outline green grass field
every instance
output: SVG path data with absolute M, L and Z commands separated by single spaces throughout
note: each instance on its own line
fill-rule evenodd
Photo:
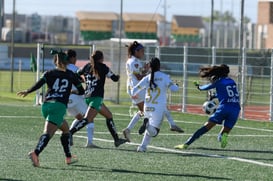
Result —
M 94 143 L 102 148 L 100 149 L 90 149 L 84 148 L 86 137 L 85 128 L 74 135 L 74 145 L 72 149 L 72 153 L 77 155 L 79 162 L 68 166 L 63 162 L 65 158 L 61 146 L 59 133 L 54 136 L 45 149 L 40 155 L 40 168 L 36 168 L 31 165 L 31 161 L 27 158 L 27 153 L 35 147 L 39 137 L 43 130 L 44 121 L 41 116 L 39 106 L 33 106 L 33 102 L 32 98 L 25 99 L 16 97 L 15 94 L 1 94 L 0 105 L 0 120 L 1 124 L 0 139 L 0 180 L 11 180 L 15 181 L 31 180 L 36 181 L 49 180 L 101 180 L 105 181 L 120 180 L 180 180 L 192 181 L 201 180 L 235 180 L 243 181 L 272 180 L 273 162 L 272 133 L 272 123 L 255 121 L 239 120 L 236 126 L 232 131 L 229 138 L 229 142 L 226 148 L 222 149 L 217 141 L 217 134 L 221 127 L 216 127 L 191 145 L 188 150 L 180 151 L 173 149 L 173 146 L 182 143 L 197 129 L 206 121 L 207 117 L 198 115 L 185 114 L 174 112 L 172 114 L 177 124 L 185 130 L 185 133 L 181 134 L 169 131 L 169 126 L 165 120 L 158 137 L 152 139 L 150 146 L 146 153 L 139 153 L 135 151 L 143 136 L 138 135 L 137 131 L 141 123 L 138 123 L 132 133 L 132 142 L 115 148 L 111 137 L 105 125 L 105 121 L 102 117 L 98 116 L 95 121 L 95 133 Z M 113 114 L 116 125 L 121 137 L 121 130 L 126 127 L 130 119 L 128 115 L 128 106 L 124 105 L 117 105 L 106 102 Z M 67 120 L 71 123 L 72 117 L 66 116 Z

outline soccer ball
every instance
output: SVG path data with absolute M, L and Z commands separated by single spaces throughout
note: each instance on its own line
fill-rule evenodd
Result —
M 203 104 L 202 108 L 205 113 L 208 114 L 212 114 L 216 111 L 217 105 L 214 101 L 205 101 Z

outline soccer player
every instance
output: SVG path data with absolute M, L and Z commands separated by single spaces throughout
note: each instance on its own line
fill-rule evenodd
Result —
M 75 120 L 72 122 L 71 127 L 71 128 L 78 122 L 84 118 L 84 115 L 87 110 L 88 107 L 84 100 L 84 98 L 82 95 L 78 95 L 73 93 L 76 89 L 76 88 L 73 84 L 71 93 L 72 92 L 69 97 L 68 107 L 67 110 L 70 115 L 75 117 Z M 79 68 L 75 65 L 77 60 L 77 55 L 75 50 L 69 49 L 66 53 L 68 57 L 69 63 L 67 66 L 67 69 L 72 71 L 76 74 Z M 85 146 L 87 148 L 97 148 L 99 147 L 94 144 L 93 143 L 93 138 L 94 126 L 94 122 L 90 122 L 92 123 L 87 124 L 86 129 L 87 127 L 87 142 Z
M 149 63 L 151 69 L 151 73 L 143 78 L 137 85 L 133 87 L 132 91 L 132 95 L 135 96 L 140 92 L 144 90 L 145 92 L 144 112 L 145 116 L 149 119 L 145 124 L 145 131 L 143 139 L 141 145 L 137 149 L 138 152 L 146 152 L 147 146 L 150 142 L 152 137 L 156 137 L 158 135 L 164 116 L 167 105 L 167 90 L 169 89 L 172 91 L 178 91 L 179 87 L 175 84 L 174 84 L 170 78 L 170 76 L 160 71 L 160 60 L 157 58 L 152 58 Z
M 63 52 L 51 51 L 51 54 L 54 54 L 54 61 L 56 68 L 52 70 L 46 71 L 36 83 L 29 89 L 17 92 L 17 95 L 24 97 L 43 86 L 46 82 L 48 88 L 45 96 L 45 100 L 42 106 L 42 116 L 46 119 L 44 127 L 44 132 L 41 136 L 35 149 L 28 154 L 32 162 L 33 166 L 38 167 L 40 166 L 38 156 L 44 149 L 57 130 L 58 128 L 62 130 L 62 134 L 60 138 L 66 158 L 65 160 L 66 164 L 70 164 L 74 162 L 74 158 L 71 153 L 69 144 L 70 140 L 68 123 L 64 120 L 64 116 L 66 112 L 66 109 L 69 98 L 71 92 L 72 84 L 78 89 L 73 91 L 75 94 L 84 95 L 84 89 L 81 84 L 76 75 L 71 71 L 66 68 L 68 61 L 67 55 Z
M 108 66 L 103 63 L 104 59 L 103 52 L 98 50 L 96 50 L 90 57 L 90 63 L 86 64 L 83 68 L 78 71 L 78 75 L 84 75 L 86 83 L 86 87 L 85 92 L 86 101 L 88 104 L 88 108 L 84 119 L 74 125 L 70 128 L 70 132 L 72 135 L 89 123 L 92 123 L 97 114 L 99 113 L 106 118 L 106 124 L 114 140 L 115 148 L 126 142 L 128 140 L 119 138 L 116 129 L 113 119 L 112 113 L 110 111 L 103 102 L 105 81 L 106 77 L 111 79 L 112 81 L 117 82 L 119 79 L 119 75 L 115 75 Z
M 199 90 L 203 91 L 204 90 L 216 89 L 216 95 L 218 99 L 219 103 L 215 113 L 211 115 L 206 123 L 199 129 L 183 144 L 175 146 L 174 148 L 179 149 L 187 149 L 189 145 L 190 145 L 197 139 L 201 136 L 206 133 L 217 124 L 223 124 L 222 128 L 218 136 L 218 141 L 220 141 L 222 148 L 225 148 L 228 142 L 228 135 L 236 123 L 240 112 L 240 103 L 239 94 L 237 90 L 237 86 L 235 81 L 228 76 L 230 71 L 228 66 L 224 64 L 220 65 L 221 66 L 205 67 L 201 68 L 199 74 L 201 78 L 207 78 L 211 83 L 202 86 L 195 82 L 195 84 Z
M 141 117 L 143 117 L 143 111 L 145 95 L 145 90 L 141 91 L 136 95 L 132 95 L 131 92 L 132 88 L 147 74 L 148 70 L 147 64 L 143 65 L 140 60 L 143 58 L 144 54 L 144 46 L 136 41 L 135 41 L 128 46 L 128 59 L 126 63 L 127 81 L 127 92 L 129 95 L 131 99 L 133 104 L 136 105 L 139 110 L 133 117 L 129 123 L 127 127 L 128 128 L 123 129 L 123 133 L 125 138 L 130 142 L 130 132 Z M 176 131 L 181 133 L 185 132 L 182 129 L 175 124 L 173 118 L 172 118 L 170 113 L 166 105 L 166 109 L 164 111 L 170 126 L 170 130 L 172 131 Z M 145 130 L 145 125 L 149 119 L 145 118 L 144 119 L 143 124 L 140 128 L 139 130 L 139 134 L 143 134 Z

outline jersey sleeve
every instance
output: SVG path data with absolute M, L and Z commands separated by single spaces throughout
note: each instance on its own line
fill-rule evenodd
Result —
M 133 95 L 137 95 L 141 90 L 146 89 L 149 85 L 148 81 L 146 80 L 148 80 L 148 76 L 145 77 L 139 82 L 138 83 L 136 86 L 135 85 L 131 91 L 132 96 Z
M 27 90 L 28 93 L 30 93 L 36 90 L 37 90 L 43 86 L 46 82 L 46 78 L 48 74 L 46 71 L 41 77 L 32 87 Z

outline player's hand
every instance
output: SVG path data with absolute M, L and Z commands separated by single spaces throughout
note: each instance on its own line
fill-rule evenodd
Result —
M 138 95 L 133 95 L 135 96 L 131 96 L 132 99 L 138 99 Z
M 25 91 L 21 91 L 17 92 L 17 95 L 20 96 L 24 97 L 28 95 L 28 94 L 27 90 L 23 90 Z
M 195 81 L 193 82 L 196 87 L 200 85 L 199 81 Z
M 199 81 L 195 81 L 193 82 L 197 89 L 200 90 L 199 86 L 199 84 L 200 86 Z

